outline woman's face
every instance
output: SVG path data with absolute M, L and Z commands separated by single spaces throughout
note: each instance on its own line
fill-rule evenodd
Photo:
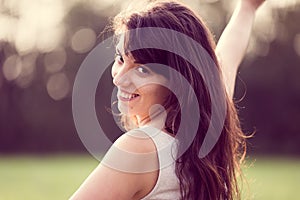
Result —
M 129 54 L 128 56 L 124 55 L 123 48 L 123 39 L 121 38 L 119 43 L 116 48 L 116 54 L 115 61 L 112 67 L 112 72 L 113 82 L 118 89 L 117 98 L 118 96 L 118 108 L 121 113 L 131 116 L 136 116 L 139 121 L 147 120 L 149 116 L 149 112 L 151 107 L 156 104 L 164 105 L 163 104 L 164 101 L 169 94 L 169 90 L 162 86 L 168 83 L 167 79 L 163 76 L 156 73 L 148 67 L 135 62 L 134 58 Z

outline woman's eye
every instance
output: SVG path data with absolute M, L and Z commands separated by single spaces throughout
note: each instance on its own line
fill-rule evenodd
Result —
M 142 66 L 138 66 L 140 67 L 137 67 L 137 71 L 141 73 L 146 74 L 150 73 L 150 71 L 146 68 Z
M 124 63 L 124 60 L 121 54 L 117 53 L 115 55 L 115 59 L 119 62 Z

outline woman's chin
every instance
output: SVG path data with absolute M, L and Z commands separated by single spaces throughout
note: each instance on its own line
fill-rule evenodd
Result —
M 129 115 L 135 115 L 132 110 L 129 109 L 129 107 L 128 103 L 122 102 L 118 102 L 118 110 L 119 110 L 121 114 L 127 115 L 131 116 Z

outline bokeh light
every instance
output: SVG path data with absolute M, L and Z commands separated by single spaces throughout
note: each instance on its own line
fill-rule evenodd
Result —
M 0 42 L 1 40 L 3 41 L 12 42 L 14 41 L 14 37 L 15 29 L 17 23 L 17 19 L 3 15 L 0 11 L 0 28 L 1 26 L 0 33 Z
M 71 39 L 71 47 L 75 52 L 80 53 L 85 53 L 89 51 L 95 45 L 96 39 L 96 32 L 89 28 L 82 28 L 75 32 Z
M 69 80 L 66 75 L 62 72 L 51 75 L 49 79 L 48 78 L 47 87 L 47 91 L 50 97 L 55 100 L 60 100 L 66 97 L 69 92 L 70 88 L 70 85 Z
M 20 74 L 22 70 L 22 63 L 21 58 L 17 55 L 10 55 L 5 61 L 2 68 L 4 77 L 9 81 L 15 80 Z
M 22 18 L 18 21 L 16 34 L 15 35 L 15 45 L 17 50 L 21 53 L 25 54 L 34 50 L 37 36 L 37 32 L 38 32 L 37 28 L 34 24 L 34 22 L 27 20 Z
M 44 30 L 43 34 L 39 36 L 36 42 L 36 49 L 40 51 L 41 52 L 50 52 L 54 50 L 59 47 L 59 46 L 63 40 L 65 32 L 65 30 L 63 26 L 61 25 L 54 28 L 56 29 L 52 30 L 51 28 Z
M 257 17 L 254 24 L 254 33 L 257 38 L 261 41 L 268 43 L 272 42 L 276 37 L 276 19 L 274 18 L 272 9 L 268 8 L 267 8 L 262 11 L 264 12 L 257 12 Z
M 34 78 L 34 74 L 30 74 L 26 76 L 19 76 L 16 80 L 16 84 L 21 88 L 25 88 L 29 87 Z
M 300 33 L 296 35 L 294 39 L 294 47 L 295 51 L 299 57 L 300 55 Z
M 52 73 L 59 72 L 64 66 L 66 64 L 67 56 L 66 52 L 64 48 L 60 47 L 51 52 L 46 54 L 44 58 L 44 64 L 46 71 Z
M 10 42 L 14 42 L 16 48 L 20 54 L 25 54 L 34 50 L 37 49 L 43 52 L 48 52 L 55 48 L 62 39 L 64 32 L 62 21 L 66 14 L 65 6 L 61 0 L 50 0 L 34 1 L 22 0 L 18 1 L 14 0 L 7 0 L 2 2 L 3 9 L 5 14 L 0 14 L 0 23 L 1 27 L 0 36 L 0 40 L 2 39 Z
M 36 60 L 38 55 L 35 51 L 34 53 L 31 53 L 22 57 L 22 66 L 20 75 L 17 77 L 16 82 L 19 87 L 23 88 L 27 88 L 30 84 L 34 78 L 35 73 L 36 69 Z

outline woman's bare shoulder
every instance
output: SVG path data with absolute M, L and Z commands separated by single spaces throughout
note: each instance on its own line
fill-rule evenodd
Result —
M 129 152 L 138 153 L 147 153 L 154 152 L 156 151 L 156 147 L 155 144 L 151 138 L 151 137 L 146 134 L 146 133 L 139 129 L 135 129 L 127 132 L 122 135 L 115 141 L 113 145 L 121 149 L 125 150 Z
M 87 179 L 73 196 L 71 199 L 117 199 L 140 199 L 152 190 L 156 182 L 158 174 L 157 165 L 158 167 L 158 160 L 156 156 L 155 145 L 151 138 L 144 133 L 143 132 L 134 130 L 125 133 L 116 140 L 99 165 L 90 175 Z

